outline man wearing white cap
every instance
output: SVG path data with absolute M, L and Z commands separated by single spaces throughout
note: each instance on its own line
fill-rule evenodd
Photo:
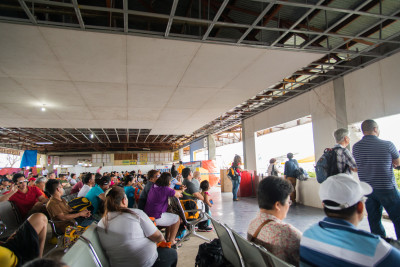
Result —
M 301 266 L 368 266 L 398 266 L 400 263 L 400 251 L 390 245 L 379 236 L 356 228 L 364 216 L 364 209 L 365 205 L 364 197 L 372 193 L 372 187 L 366 183 L 357 181 L 351 176 L 347 174 L 338 174 L 330 177 L 321 184 L 319 195 L 323 203 L 324 211 L 327 216 L 324 220 L 312 226 L 303 233 L 300 245 L 300 256 Z

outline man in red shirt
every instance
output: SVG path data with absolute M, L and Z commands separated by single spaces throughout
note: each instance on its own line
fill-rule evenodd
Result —
M 14 202 L 18 208 L 19 211 L 22 218 L 25 219 L 32 208 L 38 208 L 44 204 L 48 201 L 43 195 L 41 191 L 36 187 L 27 187 L 27 181 L 23 174 L 18 173 L 13 176 L 13 182 L 18 186 L 18 190 L 12 190 L 8 193 L 4 195 L 4 200 L 8 200 Z

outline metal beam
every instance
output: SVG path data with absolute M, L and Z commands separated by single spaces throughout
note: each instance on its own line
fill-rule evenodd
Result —
M 103 128 L 102 129 L 102 130 L 104 133 L 109 142 L 110 144 L 111 142 L 107 134 Z
M 264 17 L 267 13 L 274 5 L 276 1 L 272 1 L 274 2 L 269 3 L 266 7 L 253 22 L 252 24 L 245 32 L 240 38 L 237 42 L 237 44 L 240 44 L 246 37 L 254 28 L 259 22 L 260 20 L 264 18 Z
M 119 144 L 120 142 L 120 141 L 118 133 L 116 129 L 117 128 L 114 128 L 118 141 Z
M 129 143 L 129 128 L 126 129 L 127 133 L 127 141 L 125 142 Z
M 76 128 L 74 128 L 74 129 L 84 136 L 86 139 L 92 143 L 95 143 L 91 140 L 84 134 L 79 130 Z
M 323 35 L 324 35 L 329 32 L 334 28 L 338 26 L 341 23 L 350 17 L 354 15 L 354 14 L 351 14 L 351 13 L 344 16 L 322 32 L 305 44 L 301 46 L 301 49 L 304 49 L 317 40 Z M 364 7 L 368 4 L 374 0 L 364 0 L 358 7 L 353 10 L 358 11 Z
M 311 5 L 312 7 L 302 16 L 286 31 L 271 44 L 271 46 L 275 46 L 283 37 L 291 31 L 301 22 L 311 13 L 315 10 L 317 6 L 318 6 L 326 0 L 321 0 L 317 2 L 316 5 Z M 269 1 L 274 3 L 277 1 Z M 286 3 L 285 1 L 284 3 Z
M 61 129 L 72 136 L 73 138 L 82 143 L 85 143 L 76 137 L 71 133 L 65 129 Z
M 202 41 L 205 41 L 208 37 L 211 32 L 211 31 L 217 22 L 219 18 L 224 10 L 229 1 L 230 0 L 224 0 L 224 1 L 221 5 L 216 15 L 215 15 L 213 20 L 209 26 L 207 30 L 202 39 Z
M 178 0 L 174 0 L 172 4 L 170 15 L 166 29 L 165 34 L 165 35 L 163 36 L 168 37 L 168 34 L 169 35 L 173 20 L 173 16 L 174 17 L 178 2 Z
M 23 0 L 18 0 L 19 3 L 25 12 L 32 24 L 37 25 L 37 21 L 33 14 L 31 12 L 26 4 Z
M 85 28 L 84 22 L 78 5 L 77 0 L 72 0 L 73 6 L 79 23 L 81 29 L 84 30 Z
M 123 0 L 123 15 L 124 31 L 126 33 L 128 33 L 129 29 L 128 20 L 128 4 L 127 0 Z
M 137 136 L 136 142 L 137 144 L 140 134 L 140 130 L 141 130 L 140 128 Z
M 159 136 L 158 134 L 156 137 L 152 142 L 153 144 L 155 141 Z

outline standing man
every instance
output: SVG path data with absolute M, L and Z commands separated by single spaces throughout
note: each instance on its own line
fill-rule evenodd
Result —
M 101 174 L 100 171 L 101 173 L 102 166 L 99 166 L 99 167 L 96 172 L 96 173 Z
M 344 173 L 351 174 L 351 171 L 356 172 L 357 172 L 357 166 L 354 158 L 350 152 L 346 147 L 350 144 L 349 132 L 348 130 L 343 128 L 339 128 L 334 132 L 334 136 L 336 141 L 336 144 L 333 149 L 334 149 L 337 155 L 337 163 L 338 173 Z
M 185 168 L 182 162 L 183 161 L 179 161 L 179 164 L 178 169 L 177 169 L 179 174 L 182 174 L 182 170 Z
M 386 238 L 386 233 L 381 221 L 383 207 L 388 212 L 389 216 L 393 223 L 396 233 L 397 239 L 400 240 L 400 195 L 396 183 L 394 175 L 393 168 L 400 165 L 399 153 L 393 143 L 389 141 L 382 140 L 378 138 L 380 133 L 378 125 L 375 121 L 369 119 L 364 121 L 361 126 L 364 137 L 353 146 L 353 154 L 357 164 L 359 179 L 364 182 L 368 183 L 373 189 L 366 202 L 366 208 L 368 215 L 368 219 L 371 232 Z
M 47 171 L 46 167 L 43 167 L 42 172 L 42 176 L 47 177 L 48 173 L 48 169 Z
M 293 159 L 293 153 L 288 153 L 287 155 L 288 161 L 285 162 L 284 174 L 284 178 L 288 180 L 292 185 L 294 189 L 292 193 L 290 194 L 290 198 L 292 202 L 292 206 L 296 204 L 296 189 L 297 179 L 295 173 L 295 172 L 299 167 L 298 163 L 296 159 Z

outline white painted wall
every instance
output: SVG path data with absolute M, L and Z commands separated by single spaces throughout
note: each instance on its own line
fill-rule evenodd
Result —
M 324 148 L 330 147 L 335 143 L 332 134 L 337 127 L 333 82 L 330 82 L 306 93 L 248 119 L 243 122 L 245 138 L 244 140 L 245 160 L 248 170 L 256 169 L 254 141 L 255 139 L 254 132 L 260 130 L 297 119 L 311 114 L 312 116 L 315 155 L 317 160 L 322 155 Z M 400 91 L 399 87 L 400 67 L 400 53 L 399 53 L 345 76 L 344 79 L 346 106 L 348 123 L 350 124 L 370 118 L 377 118 L 396 114 L 400 113 Z M 321 207 L 320 201 L 318 195 L 319 185 L 314 178 L 307 181 L 298 183 L 298 201 L 307 205 L 317 207 Z

